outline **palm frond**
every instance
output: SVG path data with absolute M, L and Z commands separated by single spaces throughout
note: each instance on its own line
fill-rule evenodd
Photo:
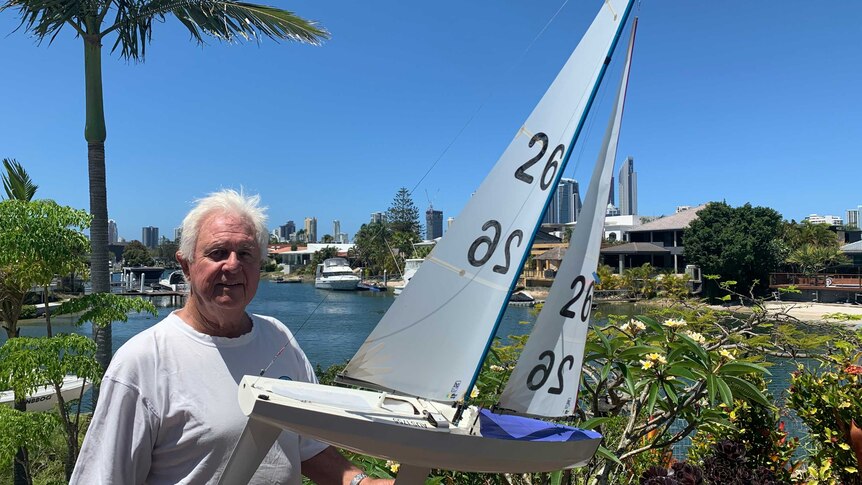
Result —
M 68 24 L 74 26 L 79 35 L 84 31 L 79 27 L 86 16 L 90 13 L 98 11 L 100 4 L 99 0 L 7 0 L 0 5 L 0 12 L 7 10 L 17 10 L 21 20 L 18 27 L 34 35 L 40 42 L 47 38 L 52 42 L 61 29 Z
M 138 60 L 144 57 L 146 45 L 151 39 L 153 21 L 164 21 L 165 17 L 172 14 L 186 27 L 197 42 L 203 44 L 205 35 L 229 42 L 240 40 L 260 40 L 263 36 L 275 40 L 283 39 L 317 45 L 329 37 L 329 33 L 315 22 L 303 19 L 291 12 L 267 6 L 228 0 L 154 0 L 146 1 L 114 0 L 116 15 L 112 26 L 102 33 L 106 34 L 115 30 L 118 35 L 111 52 L 119 49 L 122 57 Z
M 21 164 L 14 159 L 3 159 L 2 163 L 5 169 L 6 173 L 2 174 L 2 182 L 8 199 L 13 199 L 30 201 L 34 196 L 38 186 L 33 183 L 26 171 Z

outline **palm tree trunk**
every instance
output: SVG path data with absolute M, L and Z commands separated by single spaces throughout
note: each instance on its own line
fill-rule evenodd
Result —
M 106 190 L 105 145 L 106 133 L 103 103 L 101 61 L 101 38 L 97 35 L 85 35 L 84 40 L 86 110 L 85 138 L 88 143 L 88 163 L 90 202 L 90 209 L 92 220 L 90 231 L 91 247 L 91 284 L 94 293 L 110 293 L 110 284 L 108 266 L 108 219 Z M 93 338 L 97 345 L 96 357 L 104 371 L 110 362 L 112 354 L 112 334 L 110 324 L 104 327 L 93 326 Z M 93 387 L 93 402 L 94 408 L 98 398 L 98 387 Z
M 44 310 L 45 310 L 46 325 L 47 337 L 52 337 L 52 326 L 50 318 L 50 310 L 49 303 L 48 284 L 43 287 L 43 302 L 45 306 Z

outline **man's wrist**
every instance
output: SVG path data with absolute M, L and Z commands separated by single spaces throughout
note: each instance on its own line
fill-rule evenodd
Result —
M 360 484 L 364 479 L 368 477 L 365 473 L 360 472 L 352 478 L 349 484 L 350 485 L 360 485 Z

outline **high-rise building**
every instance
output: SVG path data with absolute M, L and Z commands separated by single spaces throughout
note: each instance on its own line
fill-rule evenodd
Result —
M 279 231 L 278 236 L 281 241 L 286 241 L 290 240 L 292 236 L 296 231 L 295 222 L 289 219 L 284 225 L 279 226 Z
M 609 194 L 608 203 L 609 205 L 614 206 L 615 206 L 614 189 L 614 183 L 615 179 L 613 175 L 611 177 Z
M 862 214 L 862 204 L 855 209 L 848 209 L 846 217 L 845 224 L 847 227 L 862 228 L 860 225 L 860 214 Z
M 181 239 L 182 235 L 182 228 L 181 226 L 174 229 L 174 242 L 175 242 L 179 243 Z
M 622 165 L 619 174 L 619 208 L 622 215 L 635 215 L 638 213 L 637 202 L 637 175 L 633 168 L 634 162 L 633 157 L 629 156 Z
M 454 218 L 453 217 L 449 217 L 448 219 L 447 217 L 447 231 L 449 230 L 454 222 Z
M 426 240 L 432 240 L 443 236 L 443 212 L 438 210 L 434 210 L 433 207 L 429 207 L 426 211 Z
M 116 223 L 114 219 L 109 219 L 108 224 L 108 244 L 114 244 L 118 242 L 118 232 Z
M 340 225 L 340 221 L 338 220 L 333 220 L 333 230 L 332 235 L 333 239 L 337 242 L 339 242 L 339 237 L 341 232 Z
M 309 243 L 317 243 L 317 219 L 313 217 L 306 217 L 304 223 L 305 221 L 305 229 L 307 241 Z
M 559 219 L 561 224 L 577 222 L 577 218 L 581 208 L 582 202 L 579 192 L 579 187 L 576 180 L 563 178 L 561 179 L 557 189 L 557 193 L 559 212 Z
M 385 220 L 385 213 L 381 212 L 375 212 L 371 214 L 371 216 L 370 223 L 377 223 L 384 222 Z
M 582 201 L 580 196 L 578 183 L 573 179 L 562 178 L 551 198 L 551 199 L 542 222 L 544 224 L 559 225 L 572 223 L 577 221 L 577 216 L 580 211 L 582 205 Z
M 142 228 L 142 241 L 143 245 L 149 248 L 153 249 L 158 247 L 159 241 L 159 228 L 151 226 L 147 226 Z

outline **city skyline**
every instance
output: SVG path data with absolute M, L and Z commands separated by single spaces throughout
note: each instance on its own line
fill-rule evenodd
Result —
M 140 228 L 151 224 L 169 235 L 197 199 L 223 187 L 261 194 L 272 227 L 313 214 L 321 221 L 340 220 L 344 232 L 354 234 L 372 212 L 385 210 L 400 186 L 409 188 L 417 205 L 425 206 L 425 194 L 434 194 L 434 204 L 456 218 L 548 85 L 601 5 L 601 0 L 551 5 L 468 3 L 407 4 L 385 0 L 371 8 L 340 0 L 297 5 L 296 14 L 318 21 L 334 35 L 320 47 L 270 42 L 224 45 L 208 38 L 205 49 L 195 45 L 177 22 L 169 20 L 155 28 L 145 64 L 127 63 L 106 51 L 103 60 L 107 130 L 106 153 L 108 217 L 116 221 L 123 239 L 137 239 Z M 797 0 L 775 5 L 738 1 L 679 5 L 647 1 L 634 10 L 640 21 L 619 152 L 638 158 L 638 213 L 646 215 L 671 214 L 675 206 L 725 200 L 734 207 L 747 203 L 774 208 L 786 219 L 801 220 L 810 213 L 842 215 L 859 204 L 854 177 L 842 176 L 856 154 L 855 141 L 862 135 L 856 113 L 862 94 L 856 88 L 862 57 L 851 41 L 862 4 L 847 3 L 839 16 L 818 5 Z M 11 69 L 0 79 L 5 115 L 0 121 L 2 156 L 19 160 L 39 187 L 38 196 L 84 210 L 89 206 L 83 107 L 81 41 L 65 28 L 50 45 L 38 45 L 19 29 L 16 15 L 0 15 L 0 55 Z M 563 174 L 586 187 L 619 69 L 618 56 L 614 57 L 584 134 Z M 813 184 L 800 172 L 830 180 L 830 184 Z M 254 86 L 250 95 L 223 86 Z M 440 23 L 452 26 L 451 35 L 439 36 Z M 309 167 L 327 167 L 320 177 Z

